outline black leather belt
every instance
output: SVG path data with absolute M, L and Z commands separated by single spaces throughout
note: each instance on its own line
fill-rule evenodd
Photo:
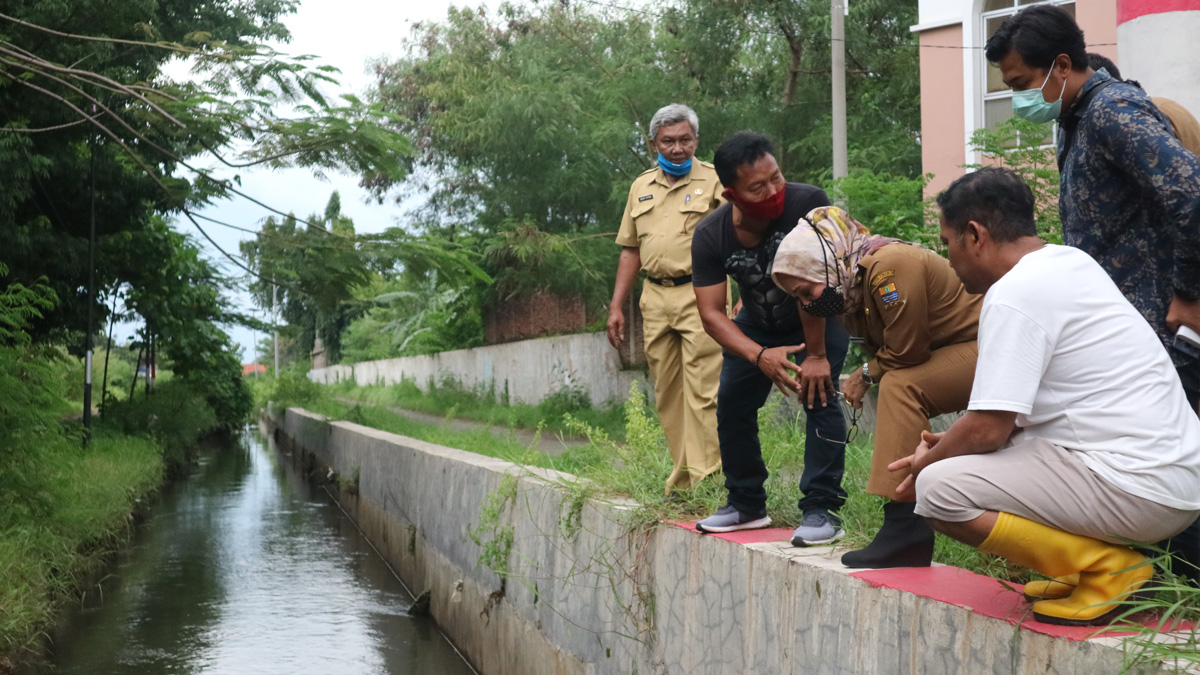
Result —
M 656 279 L 651 277 L 647 277 L 647 280 L 656 285 L 667 287 L 674 287 L 692 283 L 692 275 L 685 275 L 678 277 L 672 278 Z

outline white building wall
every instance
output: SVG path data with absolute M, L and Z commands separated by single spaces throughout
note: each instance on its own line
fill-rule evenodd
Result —
M 1167 12 L 1144 15 L 1119 24 L 1117 31 L 1119 50 L 1118 66 L 1126 78 L 1138 80 L 1150 95 L 1169 98 L 1184 106 L 1195 116 L 1200 117 L 1200 46 L 1196 45 L 1200 33 L 1200 10 Z

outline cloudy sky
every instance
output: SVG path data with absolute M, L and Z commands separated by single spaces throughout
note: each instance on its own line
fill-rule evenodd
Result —
M 482 0 L 402 0 L 395 2 L 380 0 L 301 0 L 299 11 L 285 20 L 294 40 L 279 48 L 289 54 L 314 54 L 322 62 L 341 69 L 341 80 L 346 90 L 359 94 L 372 82 L 366 67 L 368 60 L 384 56 L 399 56 L 403 38 L 410 34 L 413 23 L 444 18 L 450 6 L 496 5 Z M 260 170 L 239 171 L 242 191 L 275 208 L 302 217 L 323 211 L 332 191 L 340 192 L 343 213 L 353 219 L 359 232 L 378 232 L 397 224 L 397 219 L 415 200 L 404 205 L 367 203 L 355 176 L 331 175 L 320 181 L 305 170 Z M 236 197 L 202 212 L 212 218 L 250 229 L 257 229 L 270 212 L 243 199 Z M 239 241 L 253 235 L 200 221 L 205 230 L 228 252 L 237 256 Z M 208 256 L 230 274 L 243 273 L 208 244 L 188 220 L 178 219 L 177 228 L 195 237 L 203 246 Z M 264 336 L 241 327 L 231 327 L 230 332 L 235 342 L 243 347 L 243 362 L 253 361 L 256 342 Z M 255 309 L 246 297 L 238 297 L 243 310 L 266 318 L 266 314 Z M 231 177 L 235 173 L 216 169 L 215 163 L 200 161 L 200 165 L 223 177 Z M 131 325 L 117 331 L 122 340 L 134 333 Z

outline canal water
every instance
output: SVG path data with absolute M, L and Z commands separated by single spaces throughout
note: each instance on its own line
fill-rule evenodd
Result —
M 283 457 L 264 447 L 261 437 L 248 433 L 231 446 L 206 451 L 192 476 L 169 488 L 100 591 L 94 588 L 86 605 L 57 637 L 48 673 L 79 675 L 251 674 L 256 675 L 467 675 L 473 672 L 429 619 L 408 616 L 411 596 L 353 524 L 321 488 L 313 485 Z

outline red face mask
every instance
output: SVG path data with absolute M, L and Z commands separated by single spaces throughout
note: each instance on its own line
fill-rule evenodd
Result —
M 779 217 L 783 214 L 786 189 L 781 189 L 766 199 L 756 202 L 747 202 L 739 198 L 732 188 L 726 188 L 722 194 L 729 201 L 734 203 L 745 215 L 757 220 L 770 221 Z

